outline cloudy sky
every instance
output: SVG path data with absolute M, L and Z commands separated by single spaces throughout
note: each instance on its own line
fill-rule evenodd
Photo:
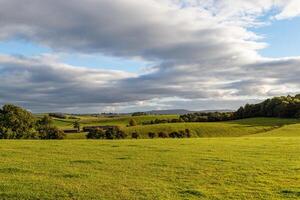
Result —
M 234 109 L 247 102 L 256 102 L 272 96 L 300 93 L 300 0 L 294 0 L 117 0 L 26 0 L 0 0 L 0 104 L 11 103 L 26 107 L 34 112 L 77 112 L 82 113 L 93 112 L 127 112 L 158 109 L 173 109 L 183 108 L 192 110 L 215 109 Z

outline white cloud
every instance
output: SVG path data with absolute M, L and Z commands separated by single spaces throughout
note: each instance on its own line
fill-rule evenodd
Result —
M 0 76 L 2 83 L 0 87 L 1 103 L 12 102 L 27 106 L 33 110 L 52 109 L 56 108 L 71 111 L 92 110 L 103 106 L 103 110 L 116 110 L 139 108 L 150 108 L 164 106 L 173 105 L 167 98 L 176 98 L 196 101 L 208 105 L 210 100 L 233 102 L 238 98 L 245 100 L 298 92 L 300 71 L 296 68 L 300 65 L 300 58 L 267 59 L 260 56 L 258 50 L 266 47 L 259 36 L 248 28 L 265 24 L 258 19 L 272 9 L 277 9 L 276 20 L 298 16 L 299 5 L 298 1 L 268 0 L 255 1 L 235 0 L 121 0 L 117 1 L 105 0 L 71 0 L 67 1 L 53 0 L 36 1 L 30 0 L 22 4 L 17 0 L 0 0 L 0 40 L 18 37 L 50 47 L 56 52 L 87 54 L 103 54 L 128 58 L 138 58 L 158 64 L 141 75 L 129 73 L 122 71 L 98 70 L 67 65 L 51 57 L 24 58 L 4 55 L 0 56 Z
M 274 18 L 278 20 L 288 19 L 300 16 L 300 1 L 298 0 L 289 0 L 291 1 L 286 1 L 286 3 L 283 7 L 282 11 L 277 15 Z

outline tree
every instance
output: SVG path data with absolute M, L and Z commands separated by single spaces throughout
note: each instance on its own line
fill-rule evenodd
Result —
M 133 132 L 132 135 L 133 140 L 134 139 L 138 139 L 140 137 L 138 133 L 137 132 Z
M 24 109 L 20 107 L 10 104 L 8 104 L 3 106 L 0 110 L 0 137 L 3 138 L 10 139 L 14 139 L 29 138 L 34 137 L 34 133 L 33 130 L 35 123 L 35 119 L 33 115 L 31 113 Z
M 53 121 L 52 117 L 51 117 L 47 115 L 44 116 L 40 119 L 37 121 L 36 122 L 36 129 L 38 130 L 43 128 L 47 126 L 51 126 L 53 125 Z
M 148 134 L 149 138 L 151 138 L 152 139 L 156 137 L 156 133 L 152 132 L 149 132 Z
M 137 124 L 137 123 L 134 119 L 130 119 L 129 124 L 129 126 L 136 126 Z
M 102 129 L 97 128 L 95 129 L 91 129 L 86 136 L 88 140 L 89 139 L 105 139 L 106 135 L 105 131 Z
M 189 129 L 185 129 L 185 136 L 188 138 L 190 138 L 192 135 L 190 130 Z
M 158 137 L 163 138 L 167 138 L 168 136 L 169 135 L 165 132 L 159 132 L 158 135 Z
M 73 124 L 73 126 L 76 130 L 77 128 L 77 132 L 80 132 L 80 126 L 81 128 L 80 123 L 79 121 L 75 121 Z
M 53 139 L 64 139 L 65 135 L 65 133 L 61 130 L 56 127 L 52 126 L 44 126 L 43 129 L 40 129 L 39 136 L 40 139 L 48 140 Z
M 127 135 L 124 131 L 120 130 L 117 130 L 115 134 L 115 138 L 118 139 L 124 139 L 128 136 Z

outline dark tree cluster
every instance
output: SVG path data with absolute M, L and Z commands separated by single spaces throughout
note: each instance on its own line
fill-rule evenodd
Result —
M 27 139 L 32 138 L 35 136 L 34 132 L 35 120 L 34 116 L 29 112 L 24 109 L 20 108 L 20 107 L 9 104 L 8 105 L 4 105 L 0 111 L 0 138 L 3 139 Z
M 52 117 L 62 119 L 67 119 L 67 116 L 65 114 L 61 113 L 49 113 L 49 116 Z
M 223 121 L 227 121 L 235 119 L 234 117 L 234 113 L 232 112 L 210 112 L 208 113 L 200 112 L 198 113 L 191 113 L 183 115 L 180 116 L 181 121 L 188 122 L 214 122 Z
M 254 117 L 270 117 L 291 118 L 300 118 L 300 95 L 295 95 L 297 96 L 288 96 L 276 97 L 269 99 L 266 100 L 261 103 L 255 104 L 246 104 L 245 106 L 241 107 L 234 113 L 234 117 L 237 119 L 249 118 Z
M 132 113 L 132 116 L 143 116 L 148 114 L 144 112 L 134 112 L 136 113 Z
M 162 138 L 188 138 L 192 137 L 191 131 L 189 129 L 185 129 L 183 132 L 183 130 L 177 131 L 175 131 L 168 133 L 162 131 L 157 134 L 153 132 L 149 132 L 148 135 L 148 137 L 152 139 L 157 137 Z
M 291 118 L 300 118 L 300 94 L 295 96 L 288 96 L 276 97 L 269 99 L 257 104 L 247 104 L 241 107 L 235 112 L 226 112 L 220 113 L 222 112 L 204 113 L 193 113 L 179 116 L 181 117 L 179 118 L 185 122 L 211 122 L 224 121 L 242 119 L 246 118 L 259 117 L 268 117 Z
M 106 130 L 100 129 L 101 128 L 96 128 L 89 130 L 89 131 L 86 136 L 88 140 L 89 139 L 108 139 L 112 140 L 113 139 L 125 139 L 127 136 L 127 134 L 118 127 L 113 127 L 115 128 L 110 128 Z
M 52 125 L 52 120 L 50 116 L 45 116 L 38 120 L 34 117 L 32 113 L 20 107 L 8 104 L 3 106 L 0 110 L 0 139 L 63 139 L 65 135 L 62 131 Z
M 179 118 L 180 119 L 157 119 L 149 121 L 146 121 L 141 124 L 145 125 L 157 124 L 170 123 L 175 123 L 184 122 L 183 120 Z
M 41 139 L 47 140 L 52 139 L 64 139 L 65 135 L 65 133 L 64 132 L 53 125 L 53 121 L 51 117 L 49 116 L 44 116 L 36 122 L 36 129 L 38 133 L 38 138 Z

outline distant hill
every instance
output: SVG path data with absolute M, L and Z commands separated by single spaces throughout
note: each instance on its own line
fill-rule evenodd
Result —
M 171 109 L 169 110 L 154 110 L 145 112 L 146 114 L 155 115 L 182 115 L 184 114 L 193 113 L 193 111 L 191 111 L 183 109 Z
M 230 112 L 233 110 L 225 110 L 227 109 L 221 110 L 207 110 L 197 111 L 193 111 L 182 109 L 171 109 L 169 110 L 154 110 L 145 112 L 146 114 L 155 115 L 183 115 L 191 113 L 200 112 Z

